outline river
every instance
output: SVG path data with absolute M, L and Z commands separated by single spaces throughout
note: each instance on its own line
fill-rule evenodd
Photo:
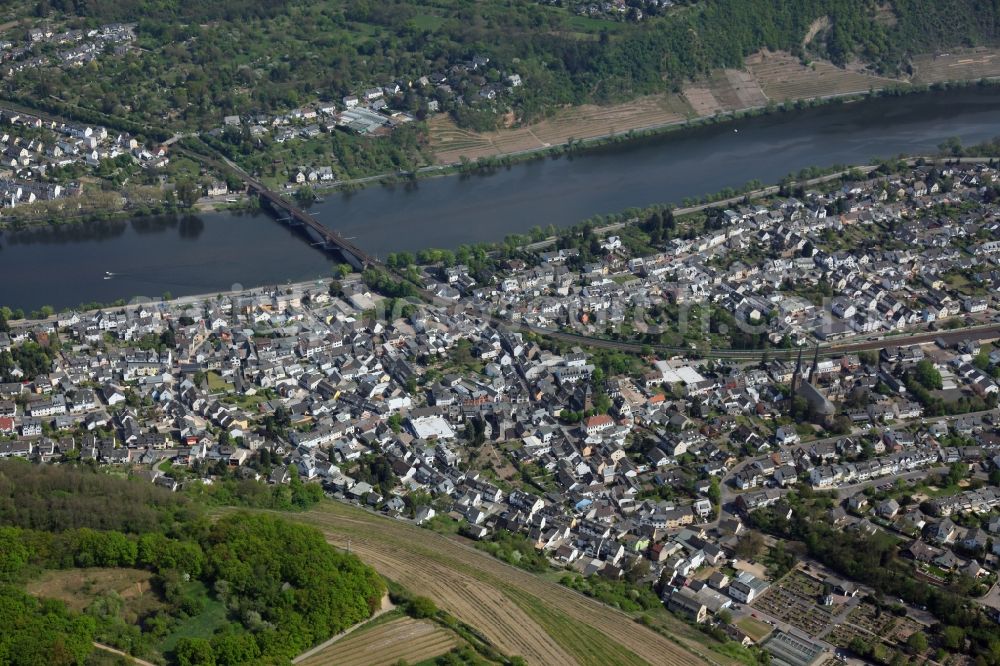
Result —
M 965 146 L 1000 136 L 1000 91 L 970 89 L 839 104 L 678 131 L 635 142 L 611 145 L 577 156 L 527 162 L 487 175 L 441 177 L 393 187 L 372 187 L 355 193 L 331 195 L 311 209 L 318 219 L 378 257 L 390 252 L 495 240 L 539 226 L 569 226 L 589 217 L 656 203 L 676 203 L 754 180 L 771 183 L 806 167 L 864 163 L 875 157 L 933 152 L 948 137 L 958 137 Z M 31 310 L 47 303 L 59 308 L 97 300 L 104 302 L 139 296 L 158 297 L 167 291 L 176 296 L 329 276 L 330 259 L 265 214 L 212 213 L 186 218 L 148 219 L 5 235 L 0 241 L 0 304 Z

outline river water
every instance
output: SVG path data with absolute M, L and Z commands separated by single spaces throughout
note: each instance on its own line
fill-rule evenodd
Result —
M 1000 136 L 1000 91 L 973 89 L 840 104 L 679 131 L 636 142 L 608 146 L 580 156 L 531 161 L 487 175 L 441 177 L 392 187 L 374 187 L 350 194 L 332 195 L 311 210 L 319 220 L 379 257 L 390 252 L 495 240 L 539 226 L 568 226 L 592 216 L 655 203 L 676 203 L 756 179 L 769 184 L 806 167 L 864 163 L 875 157 L 933 152 L 948 137 L 958 137 L 965 146 Z M 0 304 L 32 310 L 46 303 L 60 308 L 84 302 L 200 293 L 329 276 L 331 259 L 265 214 L 210 213 L 195 217 L 146 219 L 9 234 L 0 239 Z

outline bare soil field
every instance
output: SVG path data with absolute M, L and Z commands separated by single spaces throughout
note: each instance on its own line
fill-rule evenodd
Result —
M 831 22 L 829 16 L 823 16 L 813 21 L 808 30 L 802 42 L 803 49 L 804 48 L 809 45 L 819 32 L 827 29 L 831 26 Z
M 150 611 L 163 605 L 159 597 L 150 587 L 151 572 L 136 569 L 116 568 L 93 568 L 80 570 L 47 571 L 39 578 L 26 584 L 26 591 L 35 596 L 60 600 L 65 602 L 70 609 L 81 612 L 96 599 L 104 594 L 116 593 L 124 600 L 123 619 L 127 622 L 133 622 Z
M 714 97 L 725 111 L 731 111 L 762 106 L 767 104 L 768 99 L 758 82 L 750 71 L 744 70 L 725 69 L 714 72 L 709 78 L 709 89 Z
M 925 84 L 953 80 L 979 79 L 983 78 L 1000 77 L 1000 49 L 981 48 L 961 50 L 935 55 L 918 56 L 913 59 L 914 73 L 914 82 Z
M 324 650 L 300 662 L 300 666 L 390 666 L 404 659 L 409 663 L 416 663 L 435 658 L 454 648 L 459 643 L 455 635 L 430 622 L 404 617 L 355 632 L 332 644 Z
M 707 662 L 686 648 L 702 653 L 707 652 L 697 631 L 678 621 L 671 624 L 671 639 L 637 623 L 633 617 L 583 596 L 563 586 L 505 564 L 460 540 L 448 538 L 403 522 L 380 517 L 340 503 L 324 502 L 320 507 L 293 518 L 321 529 L 333 545 L 351 550 L 383 575 L 418 593 L 432 598 L 438 605 L 475 628 L 505 654 L 523 656 L 532 664 L 662 664 L 668 666 L 696 666 Z M 732 663 L 728 658 L 712 653 L 713 662 Z
M 769 99 L 779 103 L 788 100 L 804 99 L 867 91 L 901 83 L 897 80 L 870 75 L 849 69 L 841 69 L 826 61 L 814 61 L 807 66 L 801 64 L 800 60 L 787 53 L 763 51 L 746 58 L 747 67 Z
M 701 117 L 714 115 L 725 110 L 723 106 L 713 93 L 711 87 L 705 83 L 688 85 L 683 88 L 683 93 L 684 98 L 694 111 L 697 116 Z
M 683 95 L 698 116 L 710 116 L 722 112 L 728 112 L 767 105 L 768 99 L 761 87 L 750 71 L 727 69 L 714 71 L 707 79 L 685 86 L 683 90 Z
M 627 103 L 609 106 L 587 105 L 559 110 L 553 117 L 529 126 L 479 134 L 458 128 L 450 118 L 442 114 L 429 121 L 430 145 L 438 163 L 446 164 L 458 162 L 463 157 L 473 160 L 483 157 L 504 155 L 566 143 L 570 139 L 587 139 L 680 122 L 693 113 L 689 105 L 678 95 L 656 95 L 639 98 Z

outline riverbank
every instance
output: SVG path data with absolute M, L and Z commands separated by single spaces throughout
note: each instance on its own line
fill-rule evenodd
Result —
M 250 287 L 235 284 L 232 289 L 195 293 L 174 298 L 171 294 L 158 297 L 134 296 L 109 303 L 80 303 L 75 309 L 80 312 L 115 311 L 125 307 L 168 302 L 173 306 L 191 305 L 227 297 L 260 293 L 277 289 L 298 293 L 326 287 L 333 278 L 332 274 L 328 277 L 279 283 L 269 282 Z M 762 187 L 741 191 L 737 195 L 711 199 L 692 206 L 658 206 L 663 209 L 669 208 L 677 220 L 711 208 L 719 208 L 770 197 L 780 193 L 782 185 L 772 184 Z M 880 168 L 880 164 L 862 164 L 838 169 L 830 173 L 806 179 L 794 179 L 794 186 L 810 187 L 830 182 L 854 174 L 866 176 Z M 908 166 L 924 163 L 930 164 L 987 162 L 1000 160 L 1000 156 L 962 157 L 924 156 L 909 158 L 902 161 Z M 625 226 L 638 223 L 643 215 L 627 217 L 624 210 L 607 217 L 624 219 L 597 227 L 592 230 L 599 237 L 619 231 Z M 549 236 L 544 239 L 533 241 L 528 238 L 519 239 L 517 244 L 520 249 L 531 252 L 542 251 L 558 242 L 560 236 Z M 12 319 L 11 323 L 20 327 L 40 322 L 51 322 L 57 320 L 57 315 L 44 316 L 37 310 L 30 318 Z M 479 245 L 484 251 L 497 252 L 507 239 L 495 239 Z M 428 250 L 439 249 L 428 246 Z M 44 311 L 50 306 L 43 306 Z
M 644 126 L 639 126 L 586 138 L 572 138 L 567 141 L 466 160 L 454 160 L 438 164 L 424 166 L 414 170 L 380 174 L 325 184 L 309 183 L 310 188 L 318 195 L 354 192 L 373 185 L 392 186 L 432 178 L 457 175 L 487 175 L 495 170 L 533 161 L 570 156 L 585 156 L 594 151 L 610 146 L 637 143 L 682 131 L 714 126 L 758 117 L 793 113 L 834 104 L 862 103 L 870 100 L 903 97 L 931 92 L 974 88 L 987 89 L 1000 89 L 1000 76 L 982 79 L 948 80 L 931 83 L 901 83 L 897 85 L 801 98 L 696 116 Z M 286 186 L 282 192 L 290 196 L 294 193 L 295 187 Z
M 635 145 L 675 133 L 773 115 L 790 114 L 833 104 L 843 104 L 923 94 L 932 91 L 979 89 L 986 90 L 1000 88 L 1000 78 L 940 81 L 930 84 L 900 82 L 894 85 L 776 102 L 684 118 L 646 126 L 639 126 L 585 138 L 571 138 L 567 141 L 487 156 L 472 160 L 457 160 L 442 164 L 429 164 L 413 170 L 379 174 L 328 183 L 311 183 L 307 184 L 317 196 L 353 193 L 373 185 L 388 186 L 406 185 L 423 180 L 456 175 L 489 175 L 499 169 L 539 160 L 584 156 L 608 147 Z M 52 225 L 64 225 L 113 220 L 147 215 L 188 213 L 194 211 L 255 211 L 258 207 L 243 192 L 228 194 L 224 199 L 203 197 L 190 209 L 168 209 L 151 204 L 121 210 L 103 209 L 70 216 L 41 213 L 36 219 L 19 219 L 12 223 L 0 216 L 0 229 Z M 294 198 L 296 187 L 285 184 L 281 189 L 283 195 Z
M 726 191 L 738 196 L 747 182 L 774 183 L 808 168 L 810 177 L 836 165 L 868 164 L 873 155 L 932 154 L 952 136 L 965 145 L 979 144 L 1000 135 L 1000 93 L 975 89 L 822 107 L 780 116 L 763 116 L 669 134 L 645 141 L 611 145 L 580 156 L 537 160 L 484 174 L 470 174 L 330 196 L 309 208 L 315 218 L 374 256 L 432 248 L 456 249 L 531 233 L 534 228 L 567 228 L 589 219 L 595 228 L 620 220 L 606 217 L 632 207 L 637 210 Z M 141 294 L 157 297 L 167 290 L 176 296 L 229 290 L 232 285 L 282 284 L 331 275 L 332 257 L 303 236 L 302 230 L 278 224 L 267 213 L 204 212 L 175 218 L 41 229 L 2 240 L 3 278 L 0 282 L 0 303 L 30 311 L 45 303 L 61 308 L 91 301 L 111 302 Z M 117 275 L 105 281 L 105 270 Z
M 565 142 L 461 161 L 454 161 L 438 166 L 442 173 L 474 173 L 512 165 L 531 160 L 568 155 L 584 156 L 590 152 L 611 145 L 638 142 L 680 131 L 734 122 L 750 118 L 791 113 L 832 104 L 848 104 L 878 99 L 903 97 L 935 91 L 960 90 L 972 88 L 1000 89 L 1000 76 L 987 79 L 944 81 L 932 84 L 912 84 L 832 94 L 753 106 L 629 129 L 586 138 L 571 139 Z
M 77 307 L 67 307 L 60 309 L 60 312 L 73 311 L 80 313 L 111 313 L 127 308 L 148 305 L 168 304 L 173 307 L 183 307 L 236 296 L 251 296 L 279 289 L 295 294 L 301 294 L 308 290 L 328 287 L 328 283 L 319 278 L 315 279 L 276 285 L 262 285 L 244 288 L 240 285 L 230 290 L 186 295 L 177 297 L 170 296 L 152 297 L 136 296 L 129 299 L 124 299 L 111 303 L 82 303 Z M 54 312 L 45 316 L 11 318 L 8 322 L 12 328 L 22 328 L 44 323 L 55 323 L 60 316 Z
M 584 143 L 650 131 L 656 132 L 742 114 L 827 103 L 833 100 L 859 98 L 871 95 L 918 93 L 935 86 L 944 88 L 967 85 L 1000 77 L 1000 49 L 957 49 L 954 53 L 914 56 L 915 68 L 909 77 L 896 78 L 880 76 L 857 67 L 837 67 L 823 60 L 805 61 L 786 52 L 762 51 L 747 57 L 740 69 L 715 70 L 697 81 L 690 81 L 677 90 L 605 106 L 565 107 L 530 125 L 480 132 L 464 131 L 441 115 L 430 121 L 431 147 L 441 164 L 475 163 L 479 159 L 498 159 L 572 144 L 582 139 Z

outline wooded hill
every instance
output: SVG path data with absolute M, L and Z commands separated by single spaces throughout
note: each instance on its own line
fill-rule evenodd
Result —
M 530 0 L 396 0 L 390 3 L 367 0 L 283 0 L 223 0 L 211 4 L 184 0 L 40 0 L 35 13 L 88 26 L 110 21 L 137 21 L 140 43 L 147 51 L 124 58 L 107 58 L 85 68 L 28 70 L 3 82 L 3 94 L 30 104 L 52 103 L 57 96 L 64 111 L 89 109 L 140 124 L 215 127 L 226 114 L 285 110 L 320 97 L 334 100 L 368 86 L 409 79 L 450 68 L 479 54 L 490 57 L 489 67 L 476 75 L 489 84 L 514 71 L 526 82 L 499 103 L 487 104 L 478 98 L 479 84 L 455 92 L 465 104 L 447 105 L 462 124 L 482 128 L 495 124 L 508 105 L 523 120 L 537 119 L 559 105 L 616 101 L 671 89 L 720 67 L 741 67 L 745 57 L 762 49 L 791 51 L 807 60 L 819 56 L 840 65 L 859 57 L 879 73 L 896 75 L 907 72 L 910 55 L 941 49 L 997 43 L 1000 3 L 992 0 L 701 0 L 638 23 L 612 22 L 576 16 L 564 9 Z M 823 28 L 804 46 L 810 27 L 824 17 Z M 419 111 L 422 102 L 409 95 L 403 105 Z
M 2 462 L 0 470 L 0 572 L 0 664 L 81 664 L 95 639 L 140 656 L 166 658 L 169 663 L 190 664 L 286 663 L 295 655 L 370 616 L 380 604 L 385 588 L 379 576 L 355 557 L 332 549 L 317 530 L 270 516 L 234 512 L 213 523 L 184 496 L 153 487 L 147 483 L 117 478 L 85 468 L 41 467 L 19 462 Z M 115 594 L 96 596 L 80 614 L 69 610 L 60 602 L 37 600 L 25 595 L 20 586 L 48 570 L 80 569 L 81 576 L 94 567 L 149 571 L 157 601 L 130 623 L 122 613 L 123 598 Z M 192 630 L 200 625 L 215 628 L 206 636 Z

